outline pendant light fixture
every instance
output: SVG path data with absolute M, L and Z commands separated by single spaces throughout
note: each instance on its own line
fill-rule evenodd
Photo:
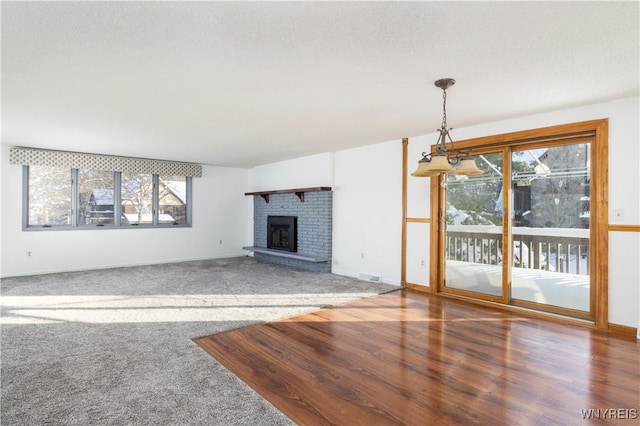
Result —
M 434 84 L 443 91 L 443 117 L 441 127 L 438 131 L 440 134 L 436 143 L 436 147 L 435 152 L 427 153 L 423 151 L 422 156 L 418 163 L 418 168 L 410 175 L 416 177 L 428 177 L 437 176 L 443 173 L 450 173 L 469 176 L 483 174 L 484 172 L 476 166 L 475 159 L 470 155 L 472 150 L 458 150 L 454 148 L 454 144 L 449 133 L 452 129 L 448 128 L 446 118 L 446 90 L 455 84 L 455 80 L 450 78 L 444 78 L 436 81 Z M 450 143 L 450 149 L 447 151 L 447 137 Z

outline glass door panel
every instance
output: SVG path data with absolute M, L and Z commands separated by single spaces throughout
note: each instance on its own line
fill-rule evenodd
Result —
M 589 142 L 567 145 L 543 147 L 537 145 L 531 149 L 518 148 L 511 153 L 512 219 L 511 233 L 513 242 L 513 260 L 511 264 L 511 303 L 570 314 L 575 311 L 589 312 L 591 295 L 589 270 L 590 202 Z
M 469 292 L 490 298 L 501 298 L 503 293 L 502 243 L 503 239 L 503 153 L 502 151 L 475 155 L 477 165 L 486 173 L 478 176 L 469 176 L 447 175 L 443 184 L 446 209 L 444 215 L 445 228 L 444 243 L 445 251 L 444 286 L 443 291 L 462 293 Z

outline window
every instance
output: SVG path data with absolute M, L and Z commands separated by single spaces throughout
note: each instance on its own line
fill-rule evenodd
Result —
M 78 225 L 84 225 L 111 226 L 115 225 L 114 215 L 115 211 L 115 180 L 113 172 L 84 169 L 78 171 Z
M 12 146 L 10 150 L 10 165 L 23 165 L 23 229 L 105 229 L 112 228 L 191 226 L 191 199 L 192 177 L 202 177 L 202 165 L 189 163 L 73 152 L 57 151 Z
M 123 173 L 121 181 L 122 207 L 122 212 L 127 223 L 131 225 L 148 224 L 153 224 L 153 206 L 154 192 L 153 175 L 147 174 L 139 174 Z
M 182 224 L 187 223 L 187 180 L 185 176 L 159 176 L 159 197 L 159 222 L 163 223 Z
M 192 177 L 180 176 L 105 171 L 89 169 L 75 169 L 47 166 L 25 165 L 25 229 L 74 229 L 126 227 L 190 226 L 191 186 Z
M 31 166 L 28 178 L 28 224 L 32 226 L 50 227 L 64 225 L 71 225 L 72 221 L 72 204 L 71 200 L 72 184 L 71 170 L 64 168 L 45 166 Z

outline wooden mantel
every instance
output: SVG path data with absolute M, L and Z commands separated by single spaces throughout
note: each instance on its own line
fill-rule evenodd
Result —
M 248 192 L 244 195 L 256 195 L 260 196 L 264 199 L 266 203 L 269 203 L 269 195 L 274 194 L 281 194 L 294 193 L 299 198 L 301 202 L 304 202 L 304 195 L 306 192 L 327 191 L 331 191 L 331 187 L 311 187 L 307 188 L 299 188 L 279 190 L 264 191 L 252 192 Z

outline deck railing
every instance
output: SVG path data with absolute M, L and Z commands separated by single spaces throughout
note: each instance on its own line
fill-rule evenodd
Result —
M 513 267 L 539 269 L 575 274 L 589 275 L 589 229 L 559 228 L 538 228 L 516 227 L 512 229 L 513 239 Z M 495 265 L 501 265 L 503 261 L 502 238 L 502 228 L 497 226 L 467 225 L 448 225 L 446 233 L 446 250 L 447 260 L 453 260 Z

